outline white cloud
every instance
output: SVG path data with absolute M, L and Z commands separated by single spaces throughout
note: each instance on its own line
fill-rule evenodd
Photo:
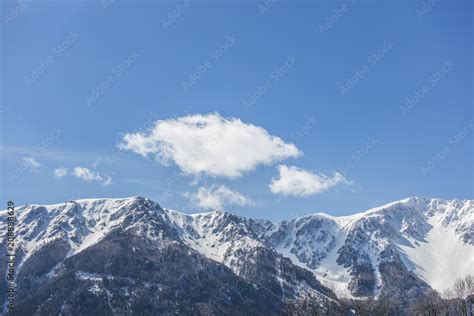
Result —
M 54 170 L 54 175 L 59 178 L 61 178 L 67 175 L 73 176 L 87 182 L 96 182 L 100 183 L 104 186 L 109 186 L 112 182 L 112 178 L 109 176 L 105 176 L 101 174 L 86 167 L 77 166 L 70 171 L 66 168 L 58 168 Z
M 25 157 L 22 159 L 25 167 L 26 168 L 33 171 L 37 171 L 38 169 L 41 165 L 35 158 L 31 157 Z
M 68 174 L 68 170 L 65 168 L 59 167 L 61 168 L 56 168 L 54 171 L 55 178 L 56 177 L 61 178 L 67 175 Z
M 290 143 L 285 143 L 281 138 L 270 135 L 266 130 L 261 127 L 246 123 L 237 118 L 226 119 L 216 113 L 207 115 L 192 115 L 173 119 L 157 121 L 152 129 L 144 132 L 126 133 L 118 147 L 123 150 L 128 150 L 144 156 L 152 156 L 161 163 L 166 165 L 173 161 L 185 174 L 200 175 L 221 176 L 231 178 L 239 177 L 246 172 L 252 171 L 257 165 L 268 165 L 292 157 L 298 157 L 301 153 L 297 147 Z
M 78 178 L 83 180 L 89 182 L 95 181 L 100 183 L 104 186 L 108 186 L 111 184 L 112 180 L 110 176 L 103 176 L 97 172 L 91 170 L 85 167 L 75 167 L 73 170 L 72 175 L 73 175 Z
M 85 167 L 75 167 L 72 174 L 76 177 L 88 182 L 97 181 L 102 181 L 102 177 L 97 173 Z
M 199 208 L 204 209 L 222 209 L 226 206 L 233 205 L 238 205 L 240 206 L 253 204 L 251 200 L 247 197 L 236 191 L 234 191 L 223 185 L 218 186 L 214 185 L 210 187 L 199 187 L 198 192 L 190 196 L 193 203 L 196 203 Z
M 342 183 L 349 183 L 342 174 L 336 172 L 331 176 L 317 174 L 294 166 L 278 165 L 279 175 L 279 179 L 274 178 L 270 184 L 269 187 L 272 193 L 277 194 L 281 194 L 287 196 L 298 196 L 296 197 L 307 196 L 317 194 L 327 190 L 336 185 Z

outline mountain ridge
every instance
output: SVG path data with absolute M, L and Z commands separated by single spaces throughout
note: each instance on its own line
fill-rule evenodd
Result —
M 120 243 L 121 235 L 132 236 L 138 245 L 128 249 L 133 252 L 151 242 L 152 252 L 159 254 L 179 253 L 201 258 L 196 261 L 212 270 L 208 259 L 229 270 L 222 270 L 222 277 L 233 273 L 242 283 L 234 290 L 243 294 L 253 290 L 244 284 L 252 284 L 257 289 L 263 289 L 262 300 L 278 297 L 280 302 L 302 298 L 309 295 L 326 300 L 335 300 L 334 292 L 340 297 L 356 298 L 375 297 L 395 297 L 403 304 L 408 304 L 414 299 L 422 296 L 434 289 L 440 291 L 452 285 L 447 282 L 465 274 L 474 274 L 474 200 L 446 200 L 411 197 L 352 215 L 339 217 L 318 213 L 280 222 L 242 217 L 223 211 L 188 214 L 163 208 L 157 203 L 144 197 L 136 196 L 131 198 L 111 199 L 85 199 L 50 205 L 25 205 L 16 207 L 18 252 L 17 275 L 21 289 L 42 284 L 57 284 L 58 280 L 72 273 L 81 277 L 94 273 L 100 276 L 100 258 L 111 251 L 109 245 Z M 80 258 L 94 252 L 95 272 L 76 268 L 85 264 Z M 107 292 L 102 281 L 85 291 L 97 296 Z M 271 305 L 268 309 L 274 311 L 281 307 Z M 137 291 L 147 291 L 143 284 Z M 4 229 L 5 221 L 1 220 L 0 229 Z M 121 251 L 125 258 L 132 254 Z M 75 278 L 75 282 L 90 281 Z M 0 239 L 0 245 L 4 245 L 4 239 Z M 219 300 L 214 304 L 224 304 Z M 170 281 L 171 286 L 178 286 Z

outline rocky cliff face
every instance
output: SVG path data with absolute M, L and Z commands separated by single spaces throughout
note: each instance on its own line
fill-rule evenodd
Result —
M 16 286 L 16 308 L 13 314 L 24 315 L 72 315 L 113 314 L 160 315 L 183 314 L 196 315 L 249 314 L 272 315 L 280 314 L 286 302 L 311 293 L 325 299 L 336 300 L 334 294 L 318 282 L 313 274 L 295 265 L 272 249 L 260 244 L 255 247 L 229 248 L 223 256 L 228 260 L 221 262 L 209 257 L 190 246 L 190 236 L 197 237 L 197 232 L 189 225 L 185 229 L 174 222 L 178 219 L 190 220 L 183 215 L 172 216 L 157 204 L 147 199 L 137 198 L 106 200 L 87 200 L 47 206 L 30 205 L 18 208 Z M 228 222 L 221 225 L 230 236 L 244 236 L 237 226 Z M 5 248 L 5 240 L 1 240 L 1 247 Z M 7 269 L 2 261 L 2 273 Z M 1 299 L 5 301 L 3 291 Z
M 388 295 L 387 288 L 402 287 L 392 276 L 395 268 L 410 276 L 411 284 L 421 292 L 430 287 L 436 290 L 441 291 L 452 286 L 452 282 L 457 278 L 474 273 L 474 245 L 472 241 L 474 230 L 474 201 L 450 201 L 434 199 L 409 198 L 358 214 L 346 217 L 333 217 L 323 214 L 316 214 L 293 220 L 267 226 L 261 237 L 273 247 L 296 263 L 304 266 L 315 274 L 320 280 L 331 283 L 341 295 L 359 297 Z
M 434 289 L 440 291 L 452 285 L 451 280 L 474 272 L 474 201 L 466 201 L 411 198 L 351 216 L 339 217 L 317 214 L 278 223 L 239 217 L 225 212 L 214 212 L 191 215 L 164 209 L 149 199 L 135 197 L 124 199 L 81 200 L 49 206 L 30 205 L 17 208 L 17 260 L 16 271 L 17 293 L 16 313 L 45 315 L 111 314 L 261 314 L 269 315 L 281 313 L 286 302 L 307 297 L 338 304 L 333 291 L 340 296 L 394 298 L 402 306 Z M 0 230 L 5 228 L 4 212 L 0 212 Z M 1 261 L 0 272 L 5 276 L 6 264 Z M 0 289 L 0 300 L 5 301 L 4 289 Z M 5 240 L 0 239 L 0 247 L 4 252 Z

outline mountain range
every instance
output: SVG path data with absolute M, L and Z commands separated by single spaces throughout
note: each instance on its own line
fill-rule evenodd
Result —
M 435 291 L 440 293 L 451 287 L 455 279 L 474 273 L 474 200 L 448 200 L 421 198 L 409 198 L 353 215 L 340 217 L 319 213 L 277 223 L 266 220 L 241 217 L 223 211 L 189 214 L 163 208 L 157 202 L 141 197 L 118 199 L 86 199 L 51 205 L 24 205 L 16 208 L 16 263 L 15 267 L 16 299 L 13 315 L 172 315 L 273 315 L 284 314 L 288 303 L 309 298 L 318 306 L 338 305 L 341 299 L 389 299 L 396 302 L 401 311 L 419 298 Z M 0 230 L 6 231 L 6 211 L 0 211 Z M 0 238 L 0 256 L 6 256 L 6 240 L 3 234 Z M 6 285 L 4 281 L 0 285 L 0 301 L 6 302 Z M 5 259 L 0 264 L 0 274 L 5 276 L 8 267 Z

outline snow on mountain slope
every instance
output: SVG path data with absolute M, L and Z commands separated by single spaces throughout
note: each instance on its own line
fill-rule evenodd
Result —
M 164 211 L 155 203 L 147 199 L 138 198 L 106 200 L 83 200 L 48 206 L 31 205 L 17 208 L 17 257 L 22 264 L 15 267 L 15 315 L 186 315 L 195 314 L 218 315 L 222 314 L 243 315 L 279 315 L 287 301 L 275 299 L 281 296 L 280 286 L 267 286 L 261 279 L 240 277 L 223 265 L 200 254 L 183 243 Z M 0 282 L 0 302 L 7 302 L 6 282 Z M 8 267 L 6 259 L 0 263 L 0 274 L 5 276 Z M 311 289 L 319 293 L 317 280 L 310 274 Z M 0 254 L 4 255 L 5 243 L 0 243 Z M 5 221 L 5 212 L 0 210 L 0 221 Z M 331 294 L 327 289 L 322 288 L 326 293 Z
M 197 252 L 232 269 L 236 274 L 253 279 L 267 271 L 273 271 L 266 277 L 279 282 L 266 285 L 281 288 L 281 293 L 298 291 L 306 286 L 297 283 L 310 282 L 312 288 L 318 288 L 308 277 L 290 267 L 281 256 L 288 258 L 294 265 L 310 271 L 321 281 L 331 285 L 340 296 L 359 297 L 386 295 L 385 288 L 416 288 L 419 294 L 426 290 L 427 284 L 440 292 L 449 287 L 456 278 L 469 274 L 474 274 L 474 201 L 410 198 L 392 203 L 350 216 L 336 217 L 320 213 L 277 223 L 240 217 L 220 211 L 190 215 L 170 210 L 163 210 L 155 202 L 139 197 L 121 199 L 100 199 L 80 200 L 49 206 L 31 205 L 17 207 L 17 243 L 22 252 L 19 268 L 33 253 L 38 252 L 53 241 L 59 241 L 66 257 L 73 256 L 97 243 L 116 228 L 133 229 L 152 241 L 160 241 L 159 230 L 168 227 L 176 237 L 184 242 Z M 161 225 L 149 227 L 149 210 L 154 211 Z M 5 220 L 0 220 L 0 229 L 5 229 Z M 49 274 L 54 275 L 55 267 Z M 6 216 L 1 211 L 0 217 Z
M 318 279 L 323 281 L 324 284 L 332 287 L 338 296 L 343 297 L 351 298 L 352 296 L 347 286 L 351 279 L 349 269 L 337 263 L 337 251 L 343 246 L 346 235 L 346 231 L 341 227 L 341 223 L 337 221 L 328 221 L 325 230 L 317 230 L 312 234 L 320 237 L 312 238 L 308 238 L 294 227 L 291 228 L 292 233 L 288 234 L 283 242 L 271 241 L 275 246 L 276 250 L 292 260 L 296 264 L 313 272 Z M 292 221 L 293 226 L 300 226 L 300 221 L 310 221 L 325 215 L 321 214 L 317 214 L 312 216 Z M 294 242 L 298 246 L 290 247 Z M 330 239 L 323 238 L 329 235 Z
M 75 270 L 70 264 L 87 256 L 86 262 L 93 261 L 99 267 L 108 266 L 111 260 L 121 260 L 129 262 L 136 252 L 141 253 L 138 257 L 145 259 L 144 246 L 166 253 L 170 249 L 181 249 L 174 260 L 206 260 L 214 262 L 208 266 L 230 269 L 224 270 L 226 275 L 234 273 L 232 277 L 252 287 L 252 291 L 263 292 L 281 299 L 278 304 L 310 295 L 315 298 L 335 301 L 335 295 L 319 283 L 312 273 L 295 265 L 258 239 L 247 220 L 228 213 L 218 212 L 190 215 L 162 209 L 156 202 L 140 197 L 120 199 L 93 199 L 72 201 L 61 204 L 43 206 L 39 205 L 27 205 L 16 208 L 17 223 L 16 228 L 16 252 L 17 264 L 15 272 L 17 284 L 22 290 L 26 290 L 30 285 L 39 286 L 55 282 L 64 275 L 65 271 Z M 111 241 L 120 243 L 121 236 L 128 236 L 142 246 L 126 247 L 122 245 L 117 248 Z M 4 226 L 6 212 L 0 210 L 0 225 Z M 7 273 L 5 263 L 0 266 L 0 274 Z M 4 237 L 0 241 L 0 251 L 5 248 Z M 100 255 L 103 251 L 110 253 L 110 257 Z M 184 254 L 191 258 L 180 258 Z M 89 255 L 97 252 L 97 256 Z
M 38 205 L 28 205 L 17 207 L 15 211 L 17 216 L 17 247 L 21 249 L 24 254 L 18 266 L 19 268 L 28 259 L 30 255 L 52 241 L 63 240 L 69 247 L 68 257 L 78 253 L 96 243 L 109 233 L 113 228 L 122 224 L 127 214 L 139 207 L 143 203 L 149 203 L 157 207 L 157 204 L 140 197 L 119 199 L 87 199 L 67 202 L 62 204 L 48 205 L 44 206 Z M 0 245 L 3 241 L 4 236 L 0 236 Z M 6 221 L 2 220 L 3 226 Z
M 424 240 L 420 241 L 410 237 L 410 245 L 398 244 L 401 253 L 405 255 L 405 262 L 414 272 L 429 284 L 433 288 L 441 292 L 451 287 L 455 279 L 474 273 L 474 248 L 472 240 L 472 230 L 474 226 L 474 210 L 472 202 L 463 204 L 452 202 L 434 201 L 430 203 L 429 208 L 426 214 L 428 217 L 427 224 L 432 227 L 427 233 Z
M 280 300 L 288 298 L 311 296 L 333 300 L 332 295 L 325 289 L 309 271 L 294 264 L 266 244 L 265 240 L 260 239 L 257 232 L 272 223 L 264 221 L 256 221 L 219 211 L 189 215 L 170 210 L 165 210 L 172 225 L 176 227 L 181 239 L 192 248 L 210 259 L 217 261 L 227 266 L 236 274 L 248 281 L 258 280 L 258 284 L 263 284 L 268 288 L 273 288 L 275 293 L 279 293 Z
M 455 278 L 474 273 L 474 247 L 473 243 L 474 221 L 474 210 L 473 201 L 449 201 L 436 199 L 408 198 L 350 216 L 336 217 L 321 213 L 278 223 L 272 223 L 268 221 L 247 219 L 221 212 L 202 213 L 190 216 L 177 212 L 167 211 L 177 226 L 181 227 L 183 237 L 193 248 L 211 258 L 238 270 L 238 266 L 233 265 L 238 259 L 239 253 L 255 248 L 267 246 L 275 249 L 284 256 L 292 260 L 294 264 L 309 270 L 320 280 L 334 288 L 341 295 L 346 297 L 379 295 L 391 276 L 384 274 L 379 267 L 388 264 L 415 273 L 420 279 L 418 286 L 423 289 L 423 280 L 439 292 L 451 286 Z
M 267 237 L 273 247 L 299 264 L 307 267 L 321 280 L 331 283 L 342 295 L 361 294 L 356 296 L 365 296 L 371 293 L 378 295 L 384 284 L 379 269 L 381 262 L 396 261 L 396 258 L 382 257 L 389 250 L 395 250 L 394 254 L 399 256 L 408 271 L 412 271 L 433 288 L 439 291 L 451 287 L 455 278 L 474 273 L 474 201 L 448 201 L 436 199 L 409 198 L 351 216 L 337 218 L 321 214 L 310 215 L 300 219 L 279 223 Z M 359 269 L 365 278 L 372 278 L 365 290 L 359 291 L 354 282 Z
M 230 267 L 233 267 L 237 259 L 235 255 L 239 252 L 244 252 L 259 247 L 265 247 L 264 244 L 256 239 L 253 233 L 244 223 L 240 222 L 240 218 L 231 214 L 218 211 L 214 212 L 191 215 L 185 215 L 177 211 L 166 210 L 168 216 L 174 225 L 179 227 L 180 235 L 191 247 L 209 258 L 225 264 Z

